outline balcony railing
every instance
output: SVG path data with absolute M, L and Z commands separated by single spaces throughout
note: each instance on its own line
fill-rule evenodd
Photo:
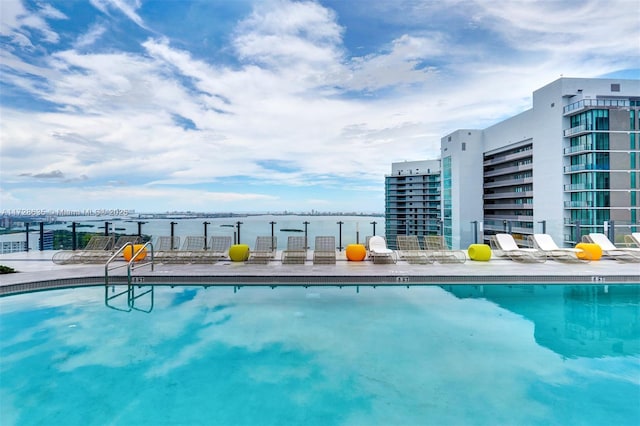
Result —
M 565 201 L 564 203 L 564 207 L 571 208 L 577 208 L 594 207 L 596 204 L 592 201 Z
M 617 99 L 585 99 L 568 105 L 563 108 L 563 114 L 566 115 L 570 113 L 574 113 L 587 108 L 605 107 L 606 108 L 627 107 L 631 106 L 629 100 Z
M 597 165 L 599 164 L 577 164 L 564 167 L 564 172 L 567 173 L 583 171 L 609 171 L 609 164 Z

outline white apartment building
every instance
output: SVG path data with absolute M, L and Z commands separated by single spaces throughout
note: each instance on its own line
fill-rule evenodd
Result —
M 533 92 L 533 108 L 483 130 L 473 129 L 457 130 L 441 139 L 443 234 L 453 248 L 466 248 L 470 243 L 486 241 L 493 234 L 505 231 L 514 235 L 521 244 L 526 245 L 528 235 L 545 231 L 560 244 L 572 245 L 580 241 L 582 235 L 592 232 L 601 232 L 613 224 L 627 226 L 629 231 L 639 229 L 640 205 L 640 80 L 561 78 Z

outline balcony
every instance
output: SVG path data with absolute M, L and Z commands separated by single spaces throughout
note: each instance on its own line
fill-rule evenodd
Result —
M 491 210 L 508 209 L 512 210 L 529 209 L 533 209 L 533 203 L 526 204 L 520 203 L 497 203 L 493 204 L 484 204 L 484 210 Z
M 577 165 L 564 166 L 564 173 L 571 173 L 585 171 L 609 171 L 609 164 L 597 165 L 599 164 L 575 164 Z
M 533 181 L 532 176 L 527 178 L 517 179 L 503 179 L 495 181 L 489 182 L 485 182 L 483 186 L 485 188 L 489 188 L 508 187 L 513 186 L 530 183 Z
M 510 174 L 515 173 L 521 171 L 530 171 L 533 167 L 533 163 L 528 163 L 530 164 L 525 164 L 508 167 L 495 169 L 488 171 L 484 171 L 484 177 L 491 177 Z
M 592 201 L 565 201 L 564 203 L 564 207 L 567 208 L 581 208 L 594 207 L 595 203 Z
M 565 148 L 563 152 L 565 156 L 570 155 L 576 154 L 584 152 L 593 152 L 597 151 L 604 152 L 610 152 L 606 149 L 599 149 L 595 147 L 591 142 L 587 144 L 582 144 Z
M 484 160 L 483 165 L 485 166 L 498 164 L 521 159 L 526 158 L 532 157 L 532 150 L 525 150 L 527 151 L 522 151 L 505 155 L 497 156 L 493 156 L 488 158 Z
M 594 108 L 615 108 L 630 107 L 630 103 L 629 100 L 619 99 L 585 99 L 568 105 L 563 108 L 563 115 L 574 114 L 581 111 L 585 109 Z
M 500 199 L 518 198 L 527 197 L 533 197 L 533 191 L 516 192 L 515 191 L 511 192 L 488 193 L 483 195 L 483 199 L 487 200 Z

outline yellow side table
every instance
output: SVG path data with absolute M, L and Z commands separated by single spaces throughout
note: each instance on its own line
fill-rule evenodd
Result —
M 490 260 L 492 252 L 490 246 L 485 244 L 471 244 L 468 248 L 468 254 L 470 259 L 476 261 L 486 261 Z
M 232 245 L 229 249 L 229 256 L 232 261 L 237 262 L 243 262 L 248 260 L 250 254 L 250 250 L 248 245 L 244 244 L 238 244 Z

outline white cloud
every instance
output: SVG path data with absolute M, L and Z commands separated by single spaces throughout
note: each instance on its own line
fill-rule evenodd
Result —
M 458 43 L 456 34 L 429 21 L 442 15 L 452 3 L 411 2 L 407 4 L 376 3 L 370 7 L 383 9 L 381 19 L 393 24 L 404 6 L 411 12 L 406 18 L 420 26 L 419 32 L 409 28 L 384 42 L 375 53 L 350 57 L 343 39 L 351 28 L 341 25 L 337 13 L 315 2 L 273 1 L 259 4 L 249 16 L 240 20 L 229 42 L 238 59 L 232 66 L 198 54 L 162 35 L 141 41 L 142 52 L 86 49 L 110 31 L 108 24 L 101 21 L 75 37 L 74 48 L 54 52 L 33 63 L 10 51 L 2 51 L 3 82 L 56 106 L 47 112 L 15 110 L 3 105 L 2 144 L 2 182 L 13 187 L 5 192 L 23 203 L 35 195 L 14 187 L 34 180 L 25 178 L 57 169 L 70 181 L 86 181 L 102 187 L 113 181 L 160 185 L 210 185 L 213 193 L 228 192 L 218 186 L 225 178 L 246 176 L 261 184 L 374 189 L 387 173 L 391 162 L 437 157 L 440 136 L 461 127 L 484 127 L 501 118 L 529 108 L 531 92 L 561 76 L 594 76 L 638 65 L 632 38 L 634 18 L 627 2 L 620 2 L 621 9 L 610 7 L 603 13 L 611 19 L 575 24 L 562 2 L 503 2 L 501 8 L 485 2 L 454 4 L 457 18 L 467 11 L 476 31 L 488 31 L 510 49 L 504 56 L 478 41 L 471 45 Z M 30 40 L 17 38 L 39 21 L 24 22 L 29 13 L 20 3 L 3 3 L 2 34 L 13 39 L 13 45 L 30 46 Z M 139 25 L 144 25 L 139 2 L 94 0 L 93 5 L 107 15 L 117 9 Z M 285 171 L 261 166 L 263 160 L 291 164 Z M 597 9 L 590 2 L 576 12 L 581 20 Z M 609 27 L 621 37 L 615 49 L 605 31 Z M 39 16 L 63 18 L 45 7 Z M 193 123 L 195 129 L 185 129 L 176 116 Z M 573 53 L 563 51 L 568 39 Z M 553 15 L 549 25 L 544 16 Z
M 67 19 L 66 15 L 49 5 L 39 5 L 37 10 L 31 11 L 24 7 L 22 1 L 18 0 L 4 0 L 0 2 L 0 35 L 10 37 L 15 43 L 24 48 L 33 48 L 38 43 L 33 41 L 34 35 L 30 32 L 34 30 L 42 36 L 41 40 L 49 43 L 56 44 L 59 40 L 59 36 L 56 32 L 52 31 L 45 19 Z
M 90 27 L 88 31 L 77 38 L 73 48 L 77 48 L 76 49 L 93 45 L 107 30 L 105 26 L 101 24 L 95 24 Z

